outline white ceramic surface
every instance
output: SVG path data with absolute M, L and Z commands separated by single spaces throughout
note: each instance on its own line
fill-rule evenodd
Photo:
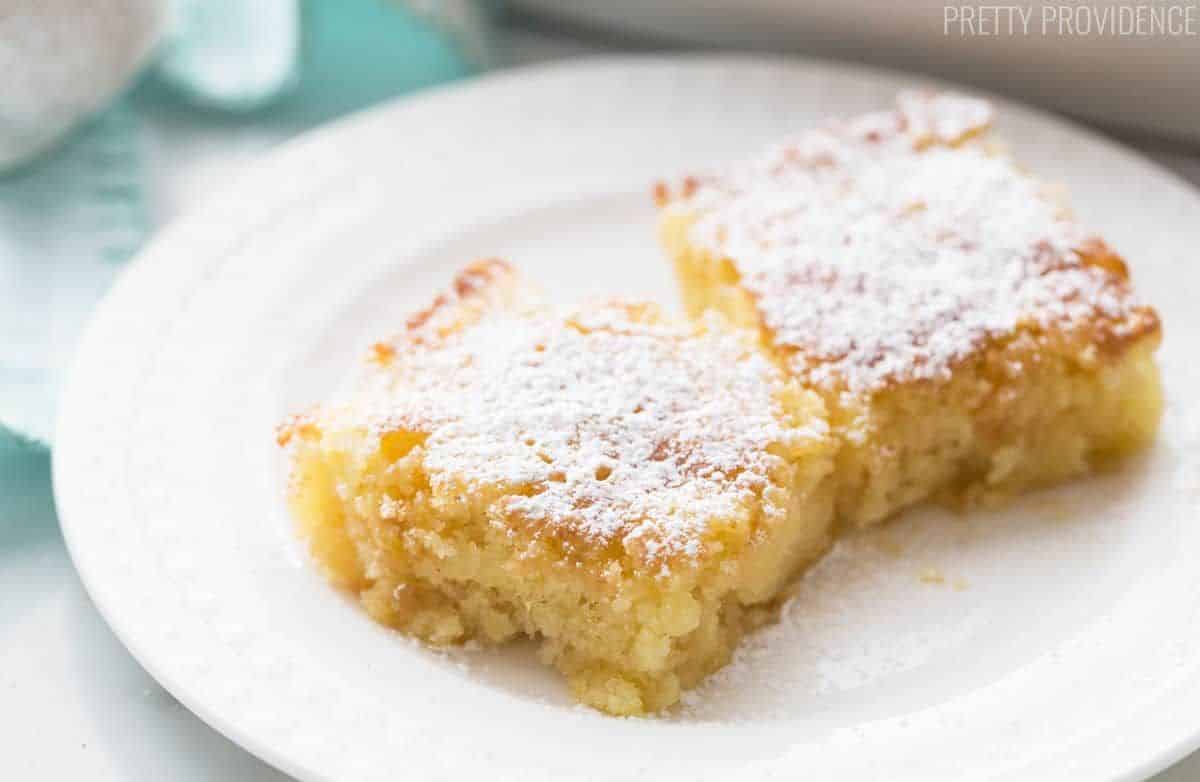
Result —
M 89 328 L 63 402 L 54 467 L 58 508 L 72 556 L 98 607 L 141 663 L 190 709 L 258 755 L 304 779 L 465 778 L 745 778 L 963 778 L 1130 779 L 1163 767 L 1200 743 L 1200 576 L 1192 565 L 1200 536 L 1193 523 L 1200 500 L 1200 369 L 1189 362 L 1200 324 L 1189 295 L 1196 283 L 1190 262 L 1200 241 L 1200 199 L 1190 188 L 1130 152 L 1040 114 L 1005 105 L 1000 128 L 1030 167 L 1073 188 L 1079 213 L 1132 259 L 1140 288 L 1164 315 L 1168 337 L 1162 355 L 1170 401 L 1161 443 L 1122 473 L 1029 498 L 1000 513 L 963 520 L 925 511 L 845 546 L 811 576 L 782 625 L 752 640 L 742 661 L 704 689 L 683 714 L 655 720 L 614 720 L 571 706 L 557 679 L 519 647 L 499 653 L 435 654 L 373 624 L 316 576 L 290 532 L 272 428 L 282 413 L 322 396 L 370 336 L 386 332 L 472 256 L 504 254 L 565 299 L 617 292 L 672 298 L 669 275 L 654 246 L 649 181 L 713 159 L 733 156 L 828 114 L 875 108 L 910 79 L 825 65 L 713 58 L 600 60 L 515 71 L 372 111 L 285 146 L 219 197 L 164 233 L 120 280 Z

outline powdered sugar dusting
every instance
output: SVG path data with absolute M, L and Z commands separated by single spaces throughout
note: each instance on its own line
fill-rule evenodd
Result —
M 977 144 L 950 146 L 983 129 L 991 119 L 987 102 L 947 95 L 903 94 L 897 110 L 875 113 L 806 134 L 701 184 L 685 205 L 701 212 L 692 232 L 693 241 L 736 262 L 744 286 L 756 297 L 762 317 L 778 345 L 796 350 L 793 368 L 815 383 L 862 393 L 896 380 L 948 378 L 951 368 L 986 341 L 1028 323 L 1067 331 L 1102 324 L 1118 337 L 1138 327 L 1137 309 L 1124 275 L 1088 262 L 1078 252 L 1087 238 L 1045 189 L 1006 160 Z
M 822 421 L 805 430 L 784 424 L 774 393 L 781 379 L 776 369 L 737 336 L 717 333 L 701 336 L 644 315 L 649 309 L 617 305 L 589 310 L 567 320 L 495 310 L 467 328 L 431 339 L 427 333 L 395 341 L 393 359 L 371 370 L 345 406 L 360 421 L 364 411 L 378 433 L 403 428 L 425 433 L 423 461 L 435 491 L 469 492 L 499 488 L 505 495 L 496 503 L 495 523 L 531 523 L 596 542 L 622 541 L 626 550 L 652 562 L 702 553 L 704 531 L 713 518 L 743 518 L 761 503 L 767 513 L 782 512 L 760 496 L 785 461 L 773 452 L 822 433 Z

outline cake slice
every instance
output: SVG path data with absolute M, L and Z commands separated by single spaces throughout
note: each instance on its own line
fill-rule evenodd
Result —
M 354 382 L 331 401 L 285 421 L 278 433 L 292 460 L 291 503 L 316 558 L 333 581 L 357 594 L 371 617 L 432 643 L 501 642 L 522 635 L 536 639 L 544 658 L 564 672 L 577 699 L 612 714 L 639 714 L 672 705 L 684 689 L 724 663 L 745 631 L 770 616 L 771 602 L 792 573 L 826 548 L 833 512 L 831 473 L 834 450 L 821 400 L 784 376 L 744 334 L 702 319 L 696 326 L 669 322 L 651 305 L 610 303 L 562 317 L 548 312 L 503 262 L 487 261 L 468 267 L 430 308 L 410 319 L 401 334 L 374 346 Z
M 1124 261 L 1079 226 L 1053 191 L 1026 174 L 986 139 L 993 111 L 985 101 L 947 94 L 911 93 L 899 95 L 897 107 L 805 132 L 747 162 L 658 189 L 662 240 L 674 263 L 689 313 L 713 309 L 756 334 L 763 347 L 792 378 L 823 396 L 838 445 L 835 470 L 838 521 L 867 525 L 926 498 L 973 503 L 1078 475 L 1145 445 L 1156 431 L 1162 403 L 1153 353 L 1160 341 L 1159 318 L 1135 298 Z

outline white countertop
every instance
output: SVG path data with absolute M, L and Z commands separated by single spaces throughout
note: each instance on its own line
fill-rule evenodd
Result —
M 237 747 L 192 715 L 149 677 L 121 646 L 91 604 L 67 556 L 52 507 L 48 457 L 15 457 L 0 449 L 0 494 L 18 497 L 16 518 L 0 519 L 0 737 L 0 779 L 177 780 L 280 780 L 286 777 Z M 186 110 L 138 105 L 145 126 L 153 191 L 152 220 L 161 225 L 222 185 L 266 149 L 292 134 L 295 129 L 201 119 Z M 517 63 L 602 51 L 599 47 L 549 35 L 509 31 L 505 38 Z M 1168 167 L 1200 185 L 1200 154 L 1135 143 Z M 1155 778 L 1157 782 L 1178 782 L 1200 779 L 1200 752 Z

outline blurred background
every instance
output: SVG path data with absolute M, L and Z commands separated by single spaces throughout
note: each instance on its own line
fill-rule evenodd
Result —
M 54 514 L 49 468 L 57 390 L 89 312 L 125 263 L 163 224 L 237 183 L 240 173 L 269 149 L 307 129 L 380 102 L 501 69 L 577 56 L 732 49 L 829 58 L 870 66 L 898 68 L 982 88 L 1066 114 L 1139 149 L 1192 183 L 1200 183 L 1200 0 L 1022 2 L 1010 5 L 876 0 L 112 0 L 0 0 L 0 282 L 0 735 L 19 752 L 0 751 L 0 779 L 159 779 L 281 779 L 278 774 L 208 729 L 142 672 L 93 610 L 68 561 Z M 1200 779 L 1200 759 L 1191 758 L 1162 776 L 1162 780 Z

